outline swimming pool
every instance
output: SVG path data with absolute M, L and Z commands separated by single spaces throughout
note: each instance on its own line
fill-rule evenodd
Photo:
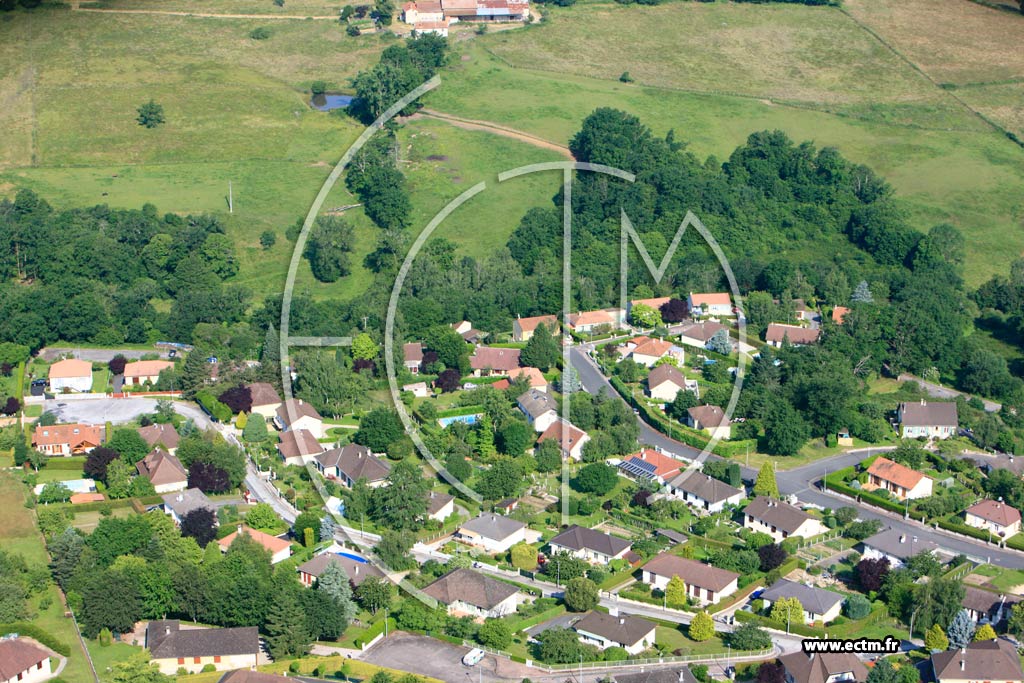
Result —
M 454 422 L 462 422 L 469 425 L 472 425 L 476 423 L 481 414 L 471 414 L 469 415 L 457 416 L 441 418 L 438 419 L 438 423 L 442 428 L 446 428 Z

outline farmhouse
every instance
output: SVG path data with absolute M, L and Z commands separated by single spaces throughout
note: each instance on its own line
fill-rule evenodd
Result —
M 189 488 L 183 491 L 163 495 L 163 509 L 166 514 L 170 515 L 175 524 L 179 526 L 186 515 L 194 510 L 205 507 L 213 511 L 217 508 L 199 488 Z
M 901 428 L 901 437 L 908 438 L 946 439 L 956 435 L 958 427 L 958 417 L 956 404 L 951 402 L 930 403 L 923 399 L 919 402 L 906 402 L 899 405 L 897 413 L 897 418 Z
M 190 673 L 197 673 L 210 664 L 219 671 L 253 667 L 258 663 L 260 645 L 258 627 L 214 628 L 182 628 L 178 620 L 150 621 L 146 630 L 146 646 L 152 655 L 152 661 L 162 673 L 173 676 L 181 667 Z
M 342 568 L 354 588 L 370 577 L 384 578 L 384 574 L 371 563 L 354 559 L 348 556 L 332 552 L 323 552 L 297 567 L 300 582 L 307 587 L 313 586 L 329 565 L 336 564 Z
M 276 390 L 272 384 L 265 382 L 247 383 L 246 388 L 249 392 L 251 403 L 251 413 L 259 414 L 268 420 L 272 420 L 282 401 Z
M 661 485 L 678 473 L 685 463 L 653 449 L 643 448 L 619 463 L 618 468 L 621 474 L 629 478 L 641 481 L 654 481 Z
M 686 422 L 691 428 L 705 431 L 714 438 L 729 439 L 731 432 L 730 421 L 719 406 L 710 405 L 694 406 L 688 409 Z
M 470 545 L 482 548 L 487 552 L 493 554 L 506 552 L 514 545 L 525 540 L 526 523 L 511 518 L 491 513 L 481 513 L 480 515 L 462 524 L 454 535 L 456 539 Z
M 373 488 L 386 485 L 388 476 L 390 472 L 390 465 L 372 454 L 368 447 L 355 444 L 348 444 L 343 447 L 331 449 L 316 456 L 313 462 L 318 470 L 326 477 L 337 479 L 345 486 L 351 488 L 354 483 L 360 479 L 365 479 L 368 485 Z
M 558 407 L 556 401 L 547 393 L 538 389 L 531 389 L 517 398 L 517 405 L 526 417 L 529 424 L 538 432 L 545 432 L 558 418 Z
M 809 538 L 826 532 L 827 528 L 823 523 L 797 508 L 786 503 L 765 497 L 759 496 L 749 503 L 744 510 L 744 526 L 755 531 L 769 534 L 777 543 L 791 536 Z
M 50 654 L 47 650 L 24 638 L 15 637 L 0 639 L 0 681 L 7 683 L 15 682 L 22 683 L 39 683 L 48 679 L 52 676 Z
M 815 343 L 819 340 L 820 333 L 820 329 L 777 323 L 769 323 L 766 333 L 766 341 L 770 346 L 777 347 L 781 347 L 785 341 L 794 346 L 802 346 Z
M 180 442 L 180 437 L 173 424 L 167 423 L 153 424 L 144 427 L 140 427 L 137 431 L 150 448 L 154 448 L 161 447 L 172 455 L 174 455 Z
M 998 681 L 1002 683 L 1020 683 L 1024 678 L 1019 657 L 1013 644 L 1006 639 L 972 642 L 966 648 L 949 650 L 931 655 L 931 666 L 936 683 L 979 683 L 983 681 Z
M 1007 538 L 1016 534 L 1021 531 L 1021 515 L 1018 510 L 1001 502 L 989 500 L 983 500 L 968 508 L 965 512 L 965 521 L 967 525 L 981 529 L 987 529 L 1001 537 Z
M 920 539 L 916 536 L 910 536 L 896 529 L 890 528 L 863 540 L 863 557 L 867 559 L 878 559 L 883 558 L 888 560 L 891 568 L 902 567 L 906 560 L 923 552 L 933 553 L 939 550 L 939 546 L 932 541 Z
M 60 425 L 41 426 L 37 425 L 33 431 L 32 442 L 32 447 L 50 457 L 61 456 L 65 457 L 89 453 L 103 442 L 103 429 L 97 426 L 73 423 Z
M 767 607 L 782 598 L 797 598 L 803 607 L 806 623 L 818 622 L 824 624 L 832 621 L 840 615 L 844 596 L 834 592 L 784 579 L 780 579 L 758 596 L 765 601 Z
M 272 565 L 282 561 L 291 556 L 291 543 L 286 540 L 239 524 L 237 530 L 217 542 L 222 552 L 226 553 L 235 539 L 240 535 L 246 535 L 270 552 Z
M 185 490 L 188 484 L 188 473 L 178 458 L 160 448 L 156 448 L 135 465 L 139 475 L 147 478 L 153 485 L 156 493 L 160 494 Z
M 865 486 L 865 490 L 883 489 L 896 496 L 899 500 L 924 498 L 932 495 L 933 483 L 930 478 L 903 465 L 883 457 L 878 457 L 867 470 L 869 480 Z
M 550 424 L 538 439 L 538 443 L 551 439 L 558 439 L 561 445 L 561 450 L 563 455 L 578 461 L 582 459 L 582 450 L 584 446 L 590 439 L 589 434 L 560 418 Z
M 544 325 L 554 336 L 560 332 L 557 316 L 553 315 L 538 316 L 525 318 L 518 318 L 513 321 L 513 340 L 517 342 L 524 342 L 529 340 L 533 335 L 539 325 Z
M 717 332 L 724 330 L 728 332 L 729 327 L 713 321 L 703 321 L 684 325 L 677 329 L 680 336 L 680 342 L 684 344 L 701 348 L 706 348 L 708 343 Z
M 731 486 L 706 474 L 694 471 L 688 472 L 684 471 L 668 482 L 668 486 L 670 494 L 690 505 L 711 513 L 716 513 L 722 511 L 726 505 L 739 505 L 746 493 L 742 490 Z
M 470 358 L 470 365 L 473 371 L 473 376 L 480 377 L 499 375 L 506 375 L 512 370 L 520 367 L 520 349 L 515 349 L 480 346 L 476 348 L 475 352 Z
M 853 653 L 818 653 L 807 655 L 802 650 L 779 657 L 779 662 L 784 666 L 787 683 L 828 683 L 851 682 L 862 683 L 867 680 L 868 673 L 867 666 Z
M 285 401 L 275 412 L 274 423 L 279 431 L 289 431 L 299 429 L 306 429 L 317 439 L 325 438 L 325 433 L 323 425 L 323 419 L 312 405 L 300 399 L 291 398 Z
M 495 618 L 511 614 L 515 612 L 523 597 L 515 586 L 492 578 L 467 568 L 461 568 L 444 575 L 423 589 L 425 593 L 447 606 L 449 615 L 467 615 L 477 618 Z
M 573 625 L 582 643 L 596 645 L 601 651 L 611 647 L 621 647 L 631 655 L 636 655 L 653 646 L 655 641 L 655 624 L 640 618 L 622 614 L 608 614 L 591 611 Z
M 89 392 L 92 388 L 92 364 L 88 361 L 73 358 L 55 362 L 48 369 L 49 387 L 52 393 L 75 392 Z
M 174 365 L 173 361 L 150 360 L 142 360 L 133 362 L 127 363 L 124 370 L 124 384 L 131 386 L 135 386 L 142 385 L 146 383 L 155 384 L 159 378 L 161 371 L 172 369 Z
M 642 569 L 641 581 L 664 591 L 672 577 L 677 576 L 685 583 L 687 594 L 702 604 L 714 603 L 718 600 L 734 593 L 738 588 L 739 574 L 689 559 L 666 553 L 662 553 L 649 561 Z
M 324 451 L 323 446 L 309 430 L 301 428 L 280 433 L 277 448 L 286 465 L 303 465 L 311 462 Z
M 647 393 L 652 398 L 670 402 L 674 400 L 679 391 L 685 390 L 687 383 L 683 374 L 675 367 L 669 364 L 664 364 L 651 369 L 647 379 Z
M 612 560 L 623 559 L 632 560 L 634 555 L 631 551 L 631 541 L 577 525 L 574 525 L 552 538 L 549 542 L 551 553 L 565 552 L 573 556 L 593 564 L 608 565 Z
M 454 496 L 447 494 L 437 492 L 432 490 L 427 495 L 427 518 L 442 522 L 454 513 Z
M 424 34 L 432 34 L 447 38 L 451 21 L 447 18 L 440 21 L 428 21 L 420 20 L 416 22 L 414 29 L 417 33 Z
M 694 293 L 690 292 L 687 301 L 692 315 L 695 316 L 701 315 L 711 317 L 732 317 L 734 314 L 730 295 L 727 293 Z
M 421 342 L 412 342 L 403 344 L 403 355 L 405 368 L 412 374 L 418 374 L 423 360 L 423 350 Z

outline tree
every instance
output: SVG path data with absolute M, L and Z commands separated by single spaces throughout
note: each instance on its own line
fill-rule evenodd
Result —
M 247 443 L 264 443 L 269 437 L 269 433 L 267 427 L 265 418 L 260 413 L 253 413 L 249 415 L 242 433 L 243 440 Z
M 339 562 L 329 562 L 327 566 L 317 581 L 316 590 L 324 593 L 329 596 L 334 604 L 334 611 L 338 613 L 344 624 L 341 631 L 345 629 L 356 613 L 349 577 Z
M 664 591 L 667 604 L 677 608 L 686 606 L 688 601 L 686 584 L 679 576 L 673 575 L 670 579 Z
M 61 502 L 66 502 L 70 499 L 71 493 L 67 486 L 60 482 L 49 482 L 45 484 L 37 497 L 39 503 L 46 504 Z
M 563 551 L 551 555 L 548 559 L 543 568 L 543 572 L 550 577 L 555 577 L 556 582 L 563 584 L 571 579 L 585 576 L 590 567 L 586 561 L 573 556 L 568 553 Z
M 396 464 L 387 477 L 388 485 L 375 489 L 372 494 L 371 505 L 371 517 L 381 525 L 394 530 L 417 529 L 427 512 L 429 484 L 422 474 L 420 468 L 409 460 L 405 460 Z
M 599 593 L 597 585 L 589 579 L 584 577 L 570 579 L 565 585 L 563 600 L 568 610 L 576 612 L 585 612 L 593 609 L 597 606 L 599 599 Z
M 140 436 L 137 430 L 130 428 L 121 428 L 114 430 L 113 435 L 109 437 L 105 447 L 117 452 L 122 460 L 129 465 L 133 466 L 147 455 L 151 449 L 144 439 Z
M 658 309 L 664 323 L 669 324 L 682 322 L 688 318 L 690 313 L 688 302 L 680 299 L 672 298 Z
M 523 475 L 520 467 L 513 459 L 503 458 L 493 464 L 481 477 L 477 490 L 480 495 L 486 500 L 497 500 L 514 495 L 522 480 Z
M 394 3 L 390 0 L 375 0 L 374 9 L 374 17 L 378 23 L 384 26 L 390 26 L 393 21 L 393 16 L 395 9 Z
M 112 666 L 111 680 L 115 683 L 169 683 L 174 679 L 162 673 L 155 665 L 150 663 L 150 656 L 148 652 L 138 652 L 131 655 L 128 659 L 119 661 Z
M 265 503 L 258 503 L 245 514 L 245 523 L 251 528 L 263 530 L 266 529 L 271 529 L 277 526 L 279 520 L 271 505 Z
M 536 462 L 536 467 L 538 472 L 545 473 L 556 471 L 561 468 L 562 460 L 562 455 L 557 440 L 549 439 L 539 444 L 535 449 L 534 454 Z
M 537 550 L 532 546 L 524 542 L 520 542 L 513 546 L 510 550 L 512 565 L 519 569 L 531 571 L 537 568 Z
M 117 452 L 104 446 L 100 446 L 92 450 L 86 458 L 86 461 L 83 467 L 83 471 L 86 476 L 105 483 L 107 479 L 107 470 L 110 463 L 120 456 Z
M 142 105 L 137 108 L 137 121 L 140 125 L 150 129 L 157 127 L 165 122 L 164 111 L 163 107 L 152 100 Z
M 21 408 L 20 400 L 10 395 L 6 400 L 2 408 L 0 408 L 0 413 L 9 416 L 15 415 Z
M 664 324 L 659 311 L 648 305 L 639 303 L 632 306 L 630 312 L 630 317 L 633 324 L 648 328 L 654 328 Z
M 338 215 L 318 216 L 309 233 L 307 243 L 303 254 L 309 262 L 312 273 L 318 281 L 330 283 L 349 274 L 351 268 L 349 252 L 353 250 L 354 240 L 353 229 L 349 223 Z
M 693 640 L 699 642 L 707 641 L 715 635 L 715 629 L 713 619 L 705 610 L 700 610 L 693 618 L 688 628 L 689 637 Z
M 362 333 L 353 338 L 352 342 L 351 351 L 353 359 L 360 360 L 371 360 L 377 357 L 379 351 L 379 347 L 370 335 L 366 333 Z
M 983 624 L 978 627 L 974 634 L 973 639 L 974 642 L 990 640 L 995 640 L 997 636 L 993 628 L 990 624 Z
M 604 496 L 614 489 L 619 480 L 616 469 L 604 463 L 591 463 L 581 468 L 576 478 L 572 479 L 572 484 L 575 489 L 583 493 L 591 493 L 597 496 Z
M 199 507 L 188 512 L 181 522 L 181 536 L 188 538 L 193 538 L 200 547 L 204 548 L 217 537 L 217 522 L 216 515 L 213 510 L 207 507 Z
M 862 279 L 857 285 L 851 297 L 851 301 L 854 303 L 860 303 L 869 304 L 874 302 L 873 296 L 867 282 Z
M 783 625 L 800 624 L 805 623 L 805 616 L 802 604 L 798 598 L 793 597 L 791 598 L 780 598 L 773 603 L 769 617 L 771 620 Z
M 793 455 L 801 448 L 810 436 L 808 425 L 798 411 L 787 400 L 779 400 L 772 403 L 764 420 L 765 432 L 765 452 L 775 455 Z
M 936 652 L 945 651 L 949 646 L 949 640 L 939 624 L 937 623 L 926 631 L 924 638 L 924 642 L 926 649 Z
M 292 526 L 292 534 L 296 539 L 303 540 L 306 534 L 306 529 L 311 529 L 315 535 L 319 530 L 321 522 L 319 515 L 316 511 L 311 510 L 300 513 L 296 518 Z
M 265 639 L 270 655 L 276 659 L 303 656 L 310 648 L 310 638 L 302 610 L 293 590 L 281 590 L 277 594 L 267 615 L 264 629 L 266 633 Z
M 189 467 L 188 488 L 197 488 L 206 493 L 219 493 L 228 491 L 231 487 L 230 477 L 227 471 L 211 463 L 203 461 L 192 462 Z
M 781 545 L 774 543 L 769 543 L 760 547 L 757 552 L 760 562 L 760 567 L 761 571 L 768 572 L 782 565 L 788 557 L 789 554 L 783 549 Z
M 870 670 L 866 679 L 867 683 L 897 683 L 897 673 L 895 668 L 890 660 L 884 657 L 878 659 L 874 667 Z
M 753 487 L 753 494 L 756 496 L 765 496 L 775 498 L 779 498 L 779 491 L 773 467 L 771 462 L 766 461 L 760 469 Z
M 209 377 L 210 364 L 206 362 L 206 355 L 199 348 L 188 353 L 183 364 L 180 379 L 180 386 L 184 396 L 190 399 L 194 398 L 196 393 L 205 385 Z
M 947 637 L 951 648 L 956 649 L 961 649 L 966 647 L 971 641 L 975 631 L 975 625 L 966 609 L 960 609 L 955 615 L 949 625 L 947 632 Z
M 877 533 L 881 527 L 881 522 L 878 520 L 864 520 L 850 523 L 844 533 L 845 536 L 858 541 L 863 540 Z
M 728 641 L 732 648 L 736 650 L 757 650 L 769 648 L 772 644 L 771 636 L 763 629 L 752 623 L 744 623 L 733 631 L 728 637 Z
M 109 569 L 95 572 L 91 577 L 87 578 L 81 588 L 82 606 L 80 613 L 82 632 L 88 637 L 94 637 L 105 627 L 113 632 L 126 633 L 131 631 L 138 620 L 143 616 L 142 597 L 135 582 L 128 580 L 118 572 Z
M 722 329 L 717 331 L 707 343 L 707 347 L 709 350 L 722 355 L 729 355 L 732 351 L 732 343 L 727 330 Z
M 864 558 L 856 565 L 855 572 L 858 584 L 863 591 L 868 592 L 875 592 L 880 591 L 889 572 L 889 562 L 887 558 L 880 558 L 874 559 Z
M 265 250 L 272 248 L 276 243 L 276 232 L 269 230 L 264 230 L 260 236 L 260 245 Z
M 444 393 L 451 393 L 457 390 L 461 384 L 461 372 L 456 368 L 447 368 L 440 373 L 435 381 L 435 385 Z
M 533 442 L 536 436 L 534 430 L 523 421 L 517 420 L 507 420 L 497 432 L 497 444 L 499 451 L 503 454 L 515 457 L 521 455 Z
M 338 525 L 329 513 L 322 518 L 318 536 L 320 541 L 329 541 L 333 540 L 338 527 Z
M 674 399 L 667 409 L 668 415 L 681 422 L 685 422 L 687 418 L 689 409 L 699 405 L 698 397 L 691 390 L 679 390 Z
M 1008 632 L 1019 636 L 1022 633 L 1024 633 L 1024 603 L 1015 603 L 1010 612 L 1007 628 Z
M 763 662 L 759 665 L 756 679 L 757 683 L 785 683 L 786 678 L 784 665 L 781 662 L 775 661 L 773 662 Z
M 558 342 L 544 323 L 538 325 L 533 334 L 521 352 L 521 364 L 525 367 L 535 367 L 545 372 L 556 365 L 560 354 L 560 350 Z
M 361 418 L 359 428 L 353 436 L 353 441 L 358 444 L 365 445 L 374 453 L 386 452 L 388 445 L 397 441 L 404 435 L 404 428 L 400 419 L 396 412 L 388 408 L 380 407 L 372 410 Z
M 546 663 L 572 663 L 577 661 L 582 648 L 578 634 L 573 630 L 566 628 L 551 628 L 544 631 L 539 637 L 540 642 L 537 648 L 537 658 Z
M 847 617 L 855 620 L 865 618 L 871 611 L 871 602 L 865 597 L 858 594 L 852 594 L 844 601 L 843 610 Z
M 482 645 L 500 650 L 505 648 L 511 643 L 512 637 L 512 632 L 507 622 L 501 619 L 490 618 L 485 620 L 477 633 L 477 639 Z
M 381 610 L 390 606 L 392 595 L 391 584 L 384 579 L 379 577 L 367 577 L 355 590 L 355 599 L 362 608 L 374 614 Z

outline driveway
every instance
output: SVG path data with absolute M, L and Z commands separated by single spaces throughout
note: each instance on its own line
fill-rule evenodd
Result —
M 541 623 L 526 629 L 526 633 L 532 638 L 552 628 L 568 628 L 578 620 L 582 616 L 579 614 L 563 614 Z
M 156 398 L 136 398 L 116 399 L 110 398 L 82 400 L 67 400 L 53 399 L 44 402 L 44 411 L 56 413 L 59 422 L 80 422 L 88 424 L 103 424 L 108 421 L 114 424 L 128 423 L 142 414 L 155 412 L 157 405 Z M 206 414 L 194 404 L 173 401 L 175 411 L 184 417 L 192 420 L 199 429 L 205 430 L 211 428 L 212 424 Z

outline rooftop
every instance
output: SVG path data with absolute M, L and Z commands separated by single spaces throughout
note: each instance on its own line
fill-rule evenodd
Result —
M 912 489 L 925 478 L 925 475 L 884 457 L 878 457 L 868 469 L 867 473 L 874 476 L 908 490 Z
M 558 408 L 556 401 L 547 393 L 538 389 L 533 388 L 518 397 L 517 402 L 522 411 L 532 418 L 536 418 L 551 410 L 557 412 Z
M 502 371 L 508 371 L 520 367 L 521 349 L 501 348 L 481 346 L 476 348 L 474 353 L 470 358 L 470 366 L 475 370 L 488 369 Z
M 154 424 L 138 428 L 138 433 L 151 448 L 160 445 L 167 449 L 176 449 L 180 442 L 180 437 L 173 424 L 167 423 Z
M 324 467 L 335 467 L 350 480 L 354 482 L 364 477 L 368 482 L 376 482 L 385 479 L 390 473 L 390 465 L 372 454 L 368 447 L 354 444 L 348 444 L 343 447 L 329 450 L 317 455 L 316 460 Z
M 792 581 L 785 579 L 779 579 L 760 595 L 761 598 L 773 602 L 781 598 L 797 598 L 805 610 L 815 614 L 822 615 L 826 613 L 844 600 L 844 596 L 834 592 Z
M 280 441 L 277 447 L 283 458 L 292 458 L 301 456 L 318 454 L 323 452 L 323 447 L 313 434 L 309 431 L 305 429 L 298 429 L 280 433 L 279 437 Z
M 422 344 L 419 342 L 412 342 L 403 344 L 403 354 L 405 362 L 413 362 L 420 363 L 423 359 L 423 353 Z
M 718 427 L 723 425 L 728 426 L 730 423 L 723 410 L 719 406 L 711 405 L 702 405 L 693 407 L 688 409 L 688 413 L 693 420 L 699 423 L 703 428 Z
M 83 360 L 71 358 L 55 362 L 48 368 L 48 375 L 49 379 L 61 379 L 85 377 L 92 377 L 92 366 L 91 362 Z
M 931 660 L 935 676 L 940 683 L 944 680 L 1007 681 L 1019 681 L 1024 679 L 1020 659 L 1013 645 L 1008 641 L 1000 639 L 972 643 L 963 649 L 956 649 L 934 654 Z
M 552 332 L 558 325 L 558 318 L 554 315 L 544 315 L 535 317 L 519 318 L 516 320 L 523 332 L 533 332 L 540 324 L 544 324 Z M 475 9 L 476 4 L 475 0 L 473 0 L 467 5 Z
M 809 656 L 802 651 L 797 651 L 780 657 L 779 659 L 792 679 L 794 683 L 826 683 L 830 677 L 840 674 L 853 673 L 853 681 L 862 682 L 867 679 L 868 671 L 864 663 L 859 660 L 856 655 L 849 653 L 819 653 L 813 656 Z
M 967 509 L 966 512 L 1002 526 L 1007 526 L 1021 521 L 1021 515 L 1018 510 L 1001 502 L 986 499 L 979 502 Z
M 935 551 L 940 548 L 937 544 L 929 540 L 925 540 L 913 535 L 908 535 L 898 530 L 890 528 L 861 541 L 864 546 L 873 548 L 887 555 L 904 560 L 925 551 Z
M 142 360 L 138 361 L 130 362 L 125 365 L 124 374 L 124 378 L 135 377 L 141 377 L 158 376 L 162 370 L 174 368 L 174 361 L 156 360 Z
M 304 417 L 309 417 L 319 421 L 323 419 L 316 409 L 309 403 L 302 400 L 292 398 L 285 401 L 276 409 L 276 414 L 281 423 L 287 426 Z
M 255 382 L 245 386 L 249 390 L 252 407 L 257 407 L 271 405 L 276 405 L 281 403 L 281 399 L 273 385 L 266 382 Z
M 731 298 L 729 294 L 723 292 L 721 293 L 690 293 L 689 297 L 691 305 L 695 306 L 710 305 L 731 305 Z
M 669 486 L 695 496 L 712 504 L 726 500 L 739 494 L 743 494 L 742 490 L 729 485 L 704 473 L 693 471 L 682 473 L 669 482 Z
M 236 531 L 219 540 L 218 543 L 222 550 L 227 550 L 238 535 L 243 534 L 248 536 L 273 554 L 275 554 L 291 546 L 290 542 L 286 540 L 245 526 L 239 525 Z
M 206 507 L 212 510 L 216 508 L 214 505 L 204 493 L 199 488 L 190 488 L 183 491 L 165 494 L 162 497 L 164 504 L 168 509 L 173 510 L 177 516 L 182 518 L 192 511 L 201 507 Z
M 50 653 L 37 645 L 23 638 L 0 639 L 0 680 L 11 680 L 20 679 L 22 673 L 39 663 L 50 657 Z
M 146 644 L 154 659 L 172 659 L 184 657 L 201 657 L 255 654 L 260 650 L 258 627 L 218 628 L 203 628 L 181 629 L 179 620 L 149 621 L 146 632 Z
M 655 624 L 640 618 L 624 614 L 615 616 L 601 612 L 591 611 L 573 625 L 577 632 L 581 631 L 600 636 L 610 641 L 628 646 L 635 645 L 655 629 Z
M 686 463 L 649 448 L 644 448 L 629 456 L 620 464 L 619 468 L 628 474 L 645 478 L 659 477 L 663 479 L 675 474 Z
M 158 447 L 136 464 L 138 474 L 147 477 L 154 486 L 156 486 L 188 481 L 188 474 L 179 459 Z
M 574 525 L 549 540 L 550 545 L 557 545 L 574 550 L 581 550 L 586 549 L 612 557 L 616 556 L 631 547 L 631 541 L 577 525 Z
M 788 533 L 794 533 L 807 520 L 812 516 L 789 504 L 762 496 L 758 496 L 745 507 L 744 513 Z
M 519 592 L 516 587 L 484 575 L 468 568 L 461 568 L 444 575 L 423 589 L 425 593 L 447 606 L 455 602 L 462 602 L 484 610 L 492 609 L 511 596 Z
M 769 323 L 766 333 L 766 342 L 782 343 L 785 338 L 792 344 L 810 344 L 818 341 L 820 334 L 820 329 L 777 323 Z
M 669 364 L 665 364 L 654 367 L 650 372 L 648 376 L 648 387 L 653 389 L 667 382 L 671 382 L 681 390 L 685 387 L 685 376 L 675 367 Z
M 330 564 L 337 564 L 342 568 L 352 584 L 357 586 L 370 577 L 382 578 L 386 576 L 377 567 L 370 563 L 357 560 L 347 556 L 330 552 L 326 552 L 315 556 L 306 562 L 297 567 L 297 571 L 319 578 Z
M 102 443 L 102 429 L 98 426 L 76 423 L 45 426 L 36 426 L 33 433 L 32 443 L 39 446 L 69 444 L 73 447 L 82 444 L 98 445 Z
M 476 517 L 462 524 L 459 530 L 468 530 L 488 539 L 500 541 L 505 539 L 528 526 L 524 523 L 508 517 L 491 513 L 482 513 Z
M 917 402 L 907 402 L 900 404 L 899 414 L 901 419 L 901 424 L 905 426 L 943 426 L 956 428 L 958 424 L 957 405 L 952 402 L 929 402 L 925 400 Z
M 666 577 L 678 576 L 688 585 L 693 585 L 717 592 L 721 591 L 739 578 L 739 574 L 694 560 L 666 553 L 663 553 L 651 559 L 642 569 Z

